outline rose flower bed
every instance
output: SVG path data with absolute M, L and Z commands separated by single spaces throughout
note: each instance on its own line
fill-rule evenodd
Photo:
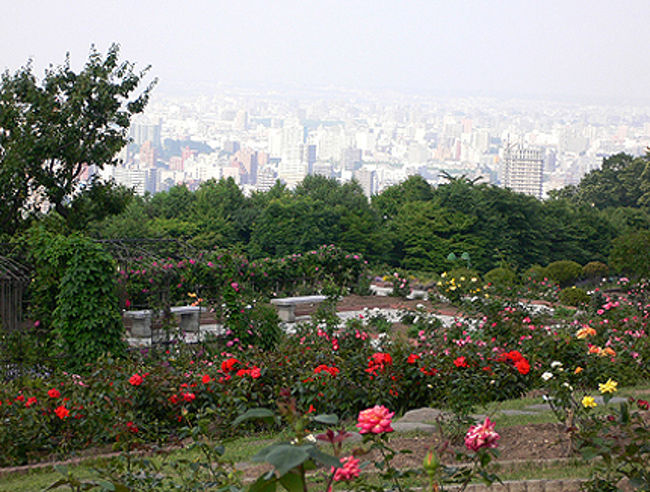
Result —
M 343 326 L 325 322 L 300 325 L 295 333 L 283 335 L 274 350 L 264 350 L 234 341 L 233 334 L 201 346 L 171 346 L 164 349 L 139 351 L 120 361 L 105 358 L 87 367 L 82 376 L 59 371 L 18 383 L 10 381 L 0 389 L 0 465 L 33 462 L 51 453 L 83 449 L 134 437 L 151 442 L 174 443 L 181 427 L 197 415 L 210 408 L 218 435 L 233 433 L 231 421 L 251 407 L 272 407 L 281 391 L 288 389 L 301 413 L 334 413 L 347 420 L 372 405 L 383 405 L 398 413 L 425 405 L 449 408 L 464 416 L 480 404 L 515 397 L 546 384 L 543 376 L 552 360 L 561 362 L 570 374 L 573 387 L 586 389 L 610 378 L 625 386 L 647 378 L 650 352 L 647 335 L 648 307 L 646 290 L 637 288 L 625 299 L 607 299 L 593 315 L 567 322 L 545 320 L 512 303 L 492 298 L 484 300 L 481 317 L 457 321 L 447 328 L 439 327 L 424 311 L 410 317 L 416 337 L 407 339 L 374 334 L 367 318 L 354 319 Z M 244 432 L 258 428 L 249 423 Z

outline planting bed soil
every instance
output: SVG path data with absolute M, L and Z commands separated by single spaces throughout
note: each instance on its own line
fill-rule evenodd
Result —
M 498 448 L 499 453 L 498 462 L 548 460 L 567 458 L 571 456 L 569 452 L 569 440 L 560 424 L 546 423 L 507 427 L 495 430 L 501 435 Z M 399 468 L 421 468 L 426 453 L 433 446 L 436 450 L 445 442 L 434 434 L 430 435 L 422 434 L 410 437 L 402 436 L 398 433 L 392 433 L 389 446 L 396 450 L 405 449 L 411 450 L 412 454 L 397 455 L 392 464 Z M 262 473 L 270 469 L 269 465 L 246 463 L 240 465 L 246 479 L 252 479 L 257 477 Z M 464 450 L 463 444 L 456 446 L 450 446 L 451 452 L 447 456 L 441 455 L 442 461 L 448 464 L 454 463 L 454 450 Z M 376 457 L 371 454 L 360 457 L 362 461 L 373 461 Z M 355 444 L 354 448 L 362 447 L 360 442 Z M 330 450 L 324 447 L 325 452 Z
M 365 308 L 372 309 L 376 308 L 383 309 L 402 309 L 415 310 L 418 305 L 423 306 L 425 310 L 453 316 L 458 313 L 458 310 L 446 304 L 441 304 L 423 300 L 408 300 L 396 297 L 382 296 L 369 296 L 349 295 L 340 300 L 337 304 L 336 311 L 360 311 Z M 296 315 L 305 315 L 313 313 L 316 309 L 313 307 L 304 307 L 298 306 L 296 309 Z

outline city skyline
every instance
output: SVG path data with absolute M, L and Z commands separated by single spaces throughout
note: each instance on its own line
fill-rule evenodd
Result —
M 351 90 L 393 91 L 443 97 L 469 96 L 612 102 L 649 101 L 650 72 L 637 54 L 650 44 L 650 35 L 645 22 L 650 13 L 650 3 L 634 0 L 615 3 L 600 1 L 543 2 L 521 1 L 481 2 L 477 1 L 443 2 L 431 1 L 387 2 L 365 1 L 351 2 L 327 1 L 306 4 L 298 1 L 248 2 L 195 1 L 185 4 L 144 1 L 129 4 L 124 1 L 93 3 L 74 1 L 3 2 L 3 29 L 0 33 L 0 70 L 13 72 L 31 60 L 38 77 L 48 65 L 60 65 L 69 51 L 73 68 L 81 68 L 92 44 L 102 53 L 114 42 L 120 44 L 122 58 L 141 68 L 151 64 L 151 77 L 159 77 L 158 93 L 210 94 L 219 85 L 273 89 L 284 92 L 346 88 Z

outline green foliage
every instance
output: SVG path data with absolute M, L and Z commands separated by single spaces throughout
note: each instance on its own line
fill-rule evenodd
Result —
M 499 290 L 506 290 L 511 289 L 518 284 L 518 276 L 513 270 L 503 267 L 498 267 L 491 270 L 484 275 L 485 282 L 489 282 Z
M 533 280 L 540 281 L 548 277 L 547 274 L 546 269 L 540 265 L 535 264 L 537 265 L 533 265 L 526 270 L 524 274 L 524 278 Z
M 624 235 L 614 240 L 612 244 L 612 250 L 610 254 L 609 263 L 615 271 L 625 274 L 633 278 L 646 278 L 650 277 L 650 231 L 640 231 L 640 232 Z
M 573 284 L 578 280 L 582 274 L 582 266 L 575 261 L 567 260 L 561 260 L 550 263 L 546 268 L 546 273 L 549 278 L 558 283 L 562 288 Z
M 111 256 L 98 245 L 85 238 L 72 236 L 67 238 L 75 253 L 67 263 L 65 273 L 62 277 L 57 298 L 57 306 L 53 314 L 53 327 L 57 336 L 61 340 L 70 368 L 80 369 L 86 364 L 95 362 L 101 354 L 110 353 L 117 356 L 123 355 L 125 348 L 123 340 L 124 329 L 118 299 L 116 295 L 114 274 L 116 266 Z
M 587 279 L 593 282 L 597 282 L 602 278 L 607 276 L 609 271 L 609 267 L 605 263 L 596 261 L 592 261 L 583 266 L 582 271 L 582 276 Z
M 0 230 L 13 235 L 25 222 L 25 218 L 37 215 L 42 206 L 49 204 L 60 215 L 67 218 L 70 214 L 70 202 L 75 190 L 77 180 L 84 167 L 93 165 L 100 168 L 113 161 L 115 155 L 127 142 L 130 120 L 133 115 L 142 112 L 147 102 L 152 85 L 148 86 L 138 97 L 129 98 L 139 85 L 147 70 L 135 73 L 132 63 L 118 63 L 119 47 L 112 44 L 104 59 L 93 47 L 85 68 L 77 74 L 70 68 L 69 59 L 61 66 L 48 69 L 43 80 L 38 82 L 29 63 L 15 74 L 3 73 L 0 87 Z
M 559 299 L 562 304 L 569 306 L 578 306 L 589 303 L 590 297 L 585 290 L 574 286 L 563 289 L 559 294 Z
M 90 239 L 78 234 L 67 236 L 49 233 L 41 229 L 33 229 L 28 238 L 29 250 L 35 269 L 34 279 L 30 286 L 30 310 L 40 329 L 49 330 L 51 335 L 60 345 L 69 367 L 76 369 L 93 362 L 103 353 L 110 352 L 117 356 L 124 353 L 124 345 L 122 340 L 123 328 L 119 303 L 115 289 L 115 273 L 117 269 L 110 255 Z
M 602 168 L 591 171 L 583 177 L 577 187 L 566 188 L 551 195 L 557 197 L 564 196 L 576 203 L 595 207 L 601 209 L 609 207 L 648 207 L 650 203 L 650 154 L 643 157 L 636 157 L 620 153 L 603 159 Z
M 373 206 L 385 220 L 394 218 L 404 204 L 412 202 L 429 202 L 433 197 L 433 191 L 430 185 L 419 175 L 411 176 L 401 183 L 391 186 L 378 195 L 372 196 L 372 202 Z
M 107 217 L 117 215 L 123 212 L 134 197 L 134 192 L 121 185 L 116 185 L 113 181 L 102 182 L 97 179 L 93 178 L 88 186 L 79 194 L 74 196 L 70 204 L 69 209 L 68 224 L 76 230 L 86 230 L 89 223 L 96 221 L 100 221 Z

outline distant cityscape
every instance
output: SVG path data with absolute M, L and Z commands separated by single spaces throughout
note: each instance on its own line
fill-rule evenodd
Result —
M 156 193 L 182 183 L 192 190 L 208 179 L 233 178 L 246 194 L 269 190 L 278 179 L 292 189 L 309 174 L 321 175 L 343 181 L 356 179 L 369 197 L 417 173 L 434 186 L 445 180 L 443 173 L 506 187 L 541 198 L 551 190 L 578 183 L 583 175 L 601 165 L 603 157 L 621 152 L 642 155 L 650 143 L 650 108 L 522 100 L 502 100 L 483 98 L 438 99 L 424 96 L 337 90 L 332 89 L 287 96 L 273 91 L 222 88 L 210 96 L 185 97 L 157 96 L 151 101 L 144 114 L 133 121 L 130 131 L 132 142 L 118 155 L 120 164 L 99 169 L 85 169 L 82 182 L 95 174 L 132 188 L 139 194 Z

